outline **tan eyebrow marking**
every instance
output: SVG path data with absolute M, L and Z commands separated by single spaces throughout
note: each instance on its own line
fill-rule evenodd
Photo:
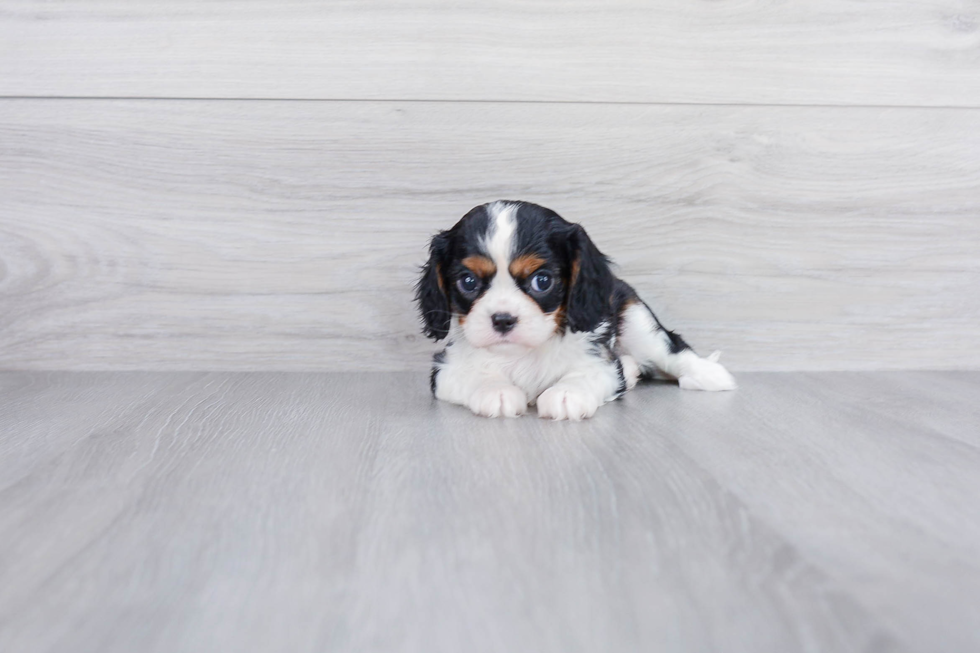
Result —
M 509 265 L 509 269 L 511 276 L 518 279 L 522 279 L 528 276 L 544 264 L 547 261 L 533 254 L 526 254 L 518 257 Z
M 462 264 L 481 277 L 492 277 L 496 272 L 496 267 L 492 260 L 486 257 L 476 255 L 467 257 L 461 261 Z

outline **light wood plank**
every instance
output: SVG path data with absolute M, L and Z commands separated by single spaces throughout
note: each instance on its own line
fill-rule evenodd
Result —
M 980 520 L 976 508 L 980 462 L 980 412 L 976 408 L 980 377 L 974 373 L 886 373 L 743 375 L 738 396 L 719 401 L 679 392 L 676 401 L 664 402 L 658 419 L 686 430 L 677 445 L 766 524 L 774 525 L 805 559 L 853 591 L 861 605 L 913 650 L 974 650 L 980 640 Z M 651 412 L 641 394 L 627 398 L 627 407 Z M 881 580 L 904 578 L 901 590 Z M 907 576 L 910 569 L 924 570 Z
M 37 0 L 6 0 L 0 19 L 0 94 L 8 96 L 64 96 L 573 101 L 980 106 L 980 10 L 971 0 L 870 0 L 691 2 L 684 0 L 618 0 L 600 3 L 560 0 L 530 2 L 424 3 L 281 0 L 216 2 L 181 1 L 71 0 L 54 3 Z
M 51 464 L 93 432 L 111 432 L 118 419 L 142 415 L 153 401 L 153 395 L 161 391 L 165 392 L 191 384 L 201 373 L 173 374 L 153 384 L 142 383 L 146 377 L 133 373 L 115 373 L 90 376 L 91 384 L 79 383 L 79 379 L 54 372 L 34 376 L 0 375 L 0 427 L 0 490 L 13 486 L 28 476 L 34 469 Z M 39 425 L 36 413 L 38 406 L 47 404 L 60 407 Z M 104 402 L 106 396 L 115 397 L 111 403 Z M 82 433 L 77 429 L 80 424 L 85 426 Z
M 0 648 L 20 653 L 164 651 L 605 651 L 974 651 L 980 644 L 980 528 L 973 499 L 980 490 L 980 448 L 964 444 L 980 431 L 973 405 L 980 381 L 977 373 L 747 374 L 735 394 L 689 393 L 667 384 L 645 384 L 582 424 L 484 419 L 430 399 L 424 373 L 341 374 L 3 373 L 0 386 L 17 400 L 0 403 L 0 431 L 26 443 L 22 478 L 0 492 Z M 49 432 L 74 442 L 54 458 L 44 456 Z M 76 400 L 84 395 L 93 409 L 79 412 Z
M 6 100 L 0 108 L 0 369 L 424 369 L 433 346 L 419 336 L 410 292 L 429 237 L 478 203 L 504 197 L 538 201 L 581 223 L 666 322 L 703 350 L 721 348 L 734 369 L 977 368 L 980 359 L 980 111 L 481 104 Z

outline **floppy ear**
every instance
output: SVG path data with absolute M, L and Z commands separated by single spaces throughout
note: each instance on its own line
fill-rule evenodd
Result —
M 421 276 L 416 285 L 416 299 L 423 324 L 423 333 L 428 337 L 438 340 L 445 338 L 449 331 L 451 316 L 449 301 L 443 281 L 442 270 L 449 248 L 449 237 L 447 232 L 441 232 L 433 238 L 430 244 L 430 258 L 422 267 Z
M 567 325 L 572 332 L 593 331 L 605 319 L 609 317 L 611 297 L 614 285 L 614 276 L 610 268 L 609 259 L 598 250 L 582 227 L 574 224 L 568 237 L 569 257 L 571 263 L 567 304 Z

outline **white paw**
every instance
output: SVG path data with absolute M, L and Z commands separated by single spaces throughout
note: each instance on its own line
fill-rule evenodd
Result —
M 516 417 L 525 413 L 527 408 L 527 397 L 524 391 L 513 385 L 499 384 L 484 386 L 475 391 L 466 404 L 476 414 L 491 417 Z
M 734 378 L 718 361 L 721 352 L 716 351 L 706 358 L 701 358 L 693 356 L 685 362 L 685 371 L 678 379 L 679 386 L 683 389 L 693 390 L 716 391 L 734 390 L 738 387 Z
M 593 395 L 576 388 L 568 386 L 555 385 L 543 392 L 537 399 L 537 409 L 539 417 L 560 420 L 566 419 L 575 421 L 591 417 L 596 411 L 600 404 L 599 400 Z
M 635 359 L 632 356 L 624 355 L 620 357 L 627 390 L 633 389 L 637 384 L 640 374 L 640 369 Z

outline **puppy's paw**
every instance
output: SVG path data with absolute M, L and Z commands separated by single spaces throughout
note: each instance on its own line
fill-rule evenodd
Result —
M 543 392 L 537 399 L 537 408 L 539 417 L 557 420 L 571 420 L 576 421 L 591 417 L 596 411 L 600 404 L 599 400 L 593 395 L 571 386 L 555 385 Z
M 635 359 L 631 356 L 627 355 L 622 355 L 620 358 L 627 390 L 632 390 L 637 384 L 640 374 L 640 369 Z
M 480 387 L 470 398 L 467 405 L 475 414 L 490 417 L 516 417 L 525 413 L 527 408 L 527 396 L 521 389 L 515 386 L 506 384 L 494 384 Z
M 721 353 L 716 351 L 706 358 L 692 357 L 684 366 L 688 369 L 678 379 L 679 386 L 683 389 L 693 390 L 716 391 L 735 390 L 737 386 L 734 377 L 717 361 Z

